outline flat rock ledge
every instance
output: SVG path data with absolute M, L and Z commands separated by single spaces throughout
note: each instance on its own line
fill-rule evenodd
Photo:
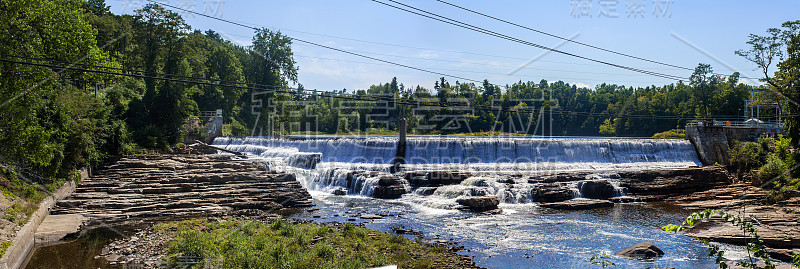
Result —
M 610 201 L 606 200 L 592 199 L 572 199 L 574 200 L 561 201 L 563 202 L 546 203 L 539 205 L 542 207 L 554 209 L 565 210 L 582 210 L 599 208 L 608 207 L 613 207 L 614 203 Z
M 185 216 L 201 214 L 221 214 L 235 210 L 256 210 L 268 212 L 277 212 L 284 209 L 306 207 L 312 206 L 311 196 L 296 179 L 295 175 L 268 171 L 263 164 L 229 155 L 151 155 L 121 158 L 114 163 L 100 168 L 89 178 L 80 183 L 73 195 L 57 203 L 51 213 L 55 215 L 78 214 L 90 220 L 108 220 L 137 218 Z

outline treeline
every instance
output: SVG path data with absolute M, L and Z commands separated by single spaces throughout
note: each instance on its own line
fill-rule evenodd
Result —
M 708 65 L 700 64 L 687 84 L 682 82 L 663 86 L 635 87 L 603 83 L 592 89 L 571 85 L 562 81 L 518 82 L 510 85 L 498 86 L 485 80 L 480 86 L 473 83 L 448 82 L 444 77 L 436 81 L 433 90 L 418 86 L 406 87 L 394 78 L 390 82 L 372 86 L 365 90 L 356 90 L 349 93 L 364 100 L 354 101 L 332 97 L 297 97 L 303 104 L 300 116 L 291 119 L 297 125 L 284 127 L 283 133 L 302 131 L 316 131 L 324 133 L 362 133 L 372 128 L 395 129 L 395 119 L 406 118 L 410 132 L 421 134 L 439 134 L 485 132 L 523 133 L 537 135 L 590 136 L 604 135 L 649 137 L 656 133 L 682 127 L 690 120 L 714 119 L 743 120 L 744 99 L 750 99 L 752 86 L 739 83 L 738 73 L 725 77 L 714 75 Z M 774 111 L 764 110 L 761 118 L 774 116 Z M 774 98 L 767 93 L 759 93 L 760 99 Z M 284 117 L 292 117 L 287 113 Z
M 165 148 L 183 142 L 185 137 L 203 136 L 202 131 L 187 124 L 188 119 L 205 111 L 223 110 L 226 135 L 266 135 L 308 133 L 363 133 L 377 129 L 397 130 L 396 119 L 407 118 L 410 132 L 420 134 L 438 134 L 492 131 L 534 134 L 583 136 L 588 135 L 648 136 L 684 125 L 689 120 L 723 116 L 729 118 L 743 115 L 743 101 L 749 98 L 751 86 L 738 83 L 738 74 L 716 76 L 708 65 L 699 65 L 688 81 L 662 86 L 638 87 L 602 84 L 590 90 L 559 81 L 519 82 L 509 85 L 495 85 L 487 81 L 478 84 L 440 79 L 430 88 L 403 85 L 396 80 L 362 89 L 307 91 L 297 82 L 298 67 L 293 58 L 290 37 L 264 29 L 256 31 L 250 46 L 238 46 L 211 30 L 201 31 L 190 27 L 179 14 L 154 4 L 149 4 L 129 15 L 113 15 L 103 0 L 26 0 L 0 2 L 0 143 L 0 163 L 6 169 L 40 180 L 66 176 L 75 168 L 98 162 L 112 155 L 129 154 L 143 148 Z M 100 73 L 61 68 L 65 66 L 105 71 Z

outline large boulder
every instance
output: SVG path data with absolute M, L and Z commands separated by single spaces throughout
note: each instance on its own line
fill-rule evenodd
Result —
M 338 187 L 332 191 L 332 194 L 341 196 L 342 195 L 347 195 L 347 189 L 346 189 L 342 187 Z
M 533 190 L 531 194 L 531 198 L 533 202 L 559 202 L 568 200 L 573 198 L 573 194 L 571 190 L 565 186 L 555 183 L 546 183 L 538 186 Z
M 377 198 L 388 199 L 393 199 L 400 198 L 406 191 L 402 180 L 396 176 L 388 175 L 382 175 L 379 179 L 378 184 L 375 188 L 373 192 L 373 197 Z
M 615 255 L 629 258 L 638 259 L 654 259 L 664 255 L 664 252 L 659 248 L 649 241 L 645 241 L 619 251 L 615 253 Z
M 414 187 L 435 187 L 449 185 L 459 184 L 467 178 L 473 175 L 469 174 L 471 173 L 456 171 L 416 171 L 405 173 L 404 178 Z
M 580 190 L 581 196 L 585 198 L 596 199 L 606 199 L 615 196 L 615 189 L 613 185 L 607 180 L 592 180 L 590 181 L 583 181 L 578 183 L 578 189 Z
M 481 196 L 477 197 L 458 198 L 456 202 L 465 207 L 462 209 L 466 209 L 475 212 L 483 212 L 498 209 L 499 201 L 498 197 L 494 196 Z
M 572 199 L 574 200 L 562 201 L 563 202 L 546 203 L 539 205 L 542 207 L 554 209 L 569 210 L 581 210 L 598 208 L 607 207 L 611 207 L 615 204 L 607 200 L 585 199 Z

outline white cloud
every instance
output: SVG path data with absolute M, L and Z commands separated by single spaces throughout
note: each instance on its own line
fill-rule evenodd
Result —
M 427 59 L 430 59 L 439 58 L 440 55 L 431 51 L 424 51 L 417 54 L 416 58 L 417 57 L 423 58 Z
M 590 85 L 585 83 L 578 82 L 574 82 L 570 84 L 573 85 L 574 85 L 579 88 L 587 88 L 591 89 L 594 87 Z

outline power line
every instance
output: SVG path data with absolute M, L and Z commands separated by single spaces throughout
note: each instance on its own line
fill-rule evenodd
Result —
M 312 42 L 294 38 L 291 38 L 300 42 L 333 50 L 352 55 L 403 67 L 434 74 L 480 83 L 481 81 L 447 74 L 428 70 L 407 65 L 392 62 L 344 50 L 323 45 Z M 148 0 L 148 1 L 158 5 L 162 5 L 194 14 L 221 21 L 259 31 L 260 29 L 240 23 L 215 17 L 197 12 L 170 5 L 157 2 L 153 0 Z M 579 58 L 586 59 L 622 68 L 647 74 L 659 74 L 658 73 L 617 65 L 572 54 L 566 53 L 569 55 L 573 55 Z M 373 0 L 373 1 L 409 12 L 441 21 L 443 20 L 434 18 L 411 11 L 410 11 L 381 2 Z M 512 39 L 512 41 L 519 42 L 533 46 L 541 46 L 536 44 L 535 44 L 506 36 L 500 38 L 508 39 Z M 639 117 L 643 116 L 653 118 L 662 116 L 652 115 L 629 115 Z M 232 85 L 223 85 L 215 84 L 221 86 L 245 88 L 249 87 L 245 87 Z M 687 119 L 679 116 L 664 116 L 662 117 L 672 117 L 678 119 Z M 457 26 L 475 31 L 475 29 L 468 28 L 460 25 Z M 608 113 L 594 113 L 594 115 L 605 115 Z M 583 113 L 585 112 L 565 111 L 571 113 Z M 209 83 L 195 82 L 197 83 L 214 85 L 213 83 Z M 485 31 L 492 32 L 478 27 L 475 28 Z M 193 81 L 178 80 L 182 82 L 191 82 Z M 660 74 L 666 77 L 671 75 Z M 450 24 L 457 25 L 449 22 L 442 21 Z M 499 85 L 493 84 L 494 86 L 503 87 Z M 493 106 L 490 110 L 496 110 Z M 306 93 L 298 93 L 301 94 L 310 95 Z M 617 116 L 622 116 L 622 114 L 617 114 Z M 681 77 L 673 76 L 675 78 L 679 78 Z M 371 102 L 376 100 L 367 100 Z M 138 75 L 141 77 L 147 77 L 145 76 Z M 295 92 L 287 92 L 290 93 L 297 93 Z M 394 2 L 396 1 L 388 0 Z M 422 11 L 428 13 L 430 12 Z
M 480 81 L 458 76 L 451 75 L 434 71 L 424 69 L 381 59 L 332 47 L 305 40 L 295 38 L 291 38 L 292 40 L 340 52 L 368 59 L 398 66 L 414 70 L 438 75 L 448 77 L 481 83 Z M 213 19 L 248 28 L 258 31 L 261 29 L 240 23 L 220 18 L 215 17 L 190 10 L 158 2 L 154 0 L 146 0 L 159 5 L 163 5 L 172 8 Z
M 365 55 L 344 50 L 320 44 L 296 38 L 291 38 L 299 42 L 308 44 L 344 53 L 372 60 L 394 65 L 420 71 L 463 80 L 481 83 L 481 81 L 443 73 L 421 68 L 411 66 L 389 61 Z M 166 6 L 172 8 L 195 14 L 212 19 L 221 21 L 243 27 L 258 31 L 260 29 L 241 23 L 212 16 L 170 5 L 157 2 L 153 0 L 147 0 L 150 2 Z M 668 77 L 660 76 L 669 79 L 682 79 L 678 77 Z M 496 86 L 504 88 L 505 86 L 493 84 Z M 601 60 L 597 62 L 604 63 Z M 650 71 L 641 71 L 645 73 Z M 625 67 L 619 67 L 625 69 Z
M 377 61 L 421 71 L 464 80 L 474 82 L 481 83 L 481 81 L 458 76 L 450 75 L 443 73 L 410 66 L 389 61 L 344 50 L 327 46 L 312 42 L 294 38 L 291 39 L 308 44 L 333 50 L 348 54 L 357 56 Z M 642 73 L 649 74 L 669 79 L 686 79 L 680 77 L 657 73 L 618 65 L 588 58 L 581 56 L 563 52 L 521 40 L 506 36 L 507 38 L 514 39 L 513 41 L 540 47 L 569 55 L 573 55 L 576 57 L 593 61 L 625 69 Z M 174 6 L 167 4 L 158 3 L 153 0 L 149 0 L 147 1 L 162 5 L 187 12 L 216 20 L 259 31 L 260 29 L 240 23 L 208 15 Z M 401 9 L 409 12 L 441 21 L 441 20 L 411 11 L 406 10 L 401 8 L 389 5 L 389 6 Z M 504 88 L 508 88 L 501 85 L 493 84 L 491 85 Z M 385 5 L 389 4 L 373 0 L 374 1 Z M 450 24 L 457 25 L 449 22 L 442 21 Z M 466 28 L 466 27 L 458 25 L 457 26 Z M 467 28 L 467 29 L 474 30 L 474 29 Z
M 322 34 L 277 27 L 270 27 L 258 24 L 241 22 L 241 23 L 290 32 L 295 32 L 305 34 L 325 37 L 351 41 L 387 46 L 413 49 L 462 54 L 466 54 L 494 58 L 500 58 L 526 61 L 531 59 L 529 58 L 525 58 L 506 56 L 488 54 L 482 53 L 451 50 L 442 49 L 426 48 L 414 46 L 395 44 L 365 40 L 353 38 Z M 536 60 L 539 62 L 563 64 L 588 66 L 586 65 L 595 66 L 608 66 L 603 64 L 582 63 L 574 62 L 568 62 L 544 60 Z M 227 33 L 220 33 L 224 35 L 250 38 L 251 36 Z M 683 68 L 654 68 L 652 67 L 647 69 L 668 70 L 685 69 Z
M 584 46 L 607 52 L 631 58 L 639 60 L 657 64 L 685 70 L 693 71 L 695 69 L 692 68 L 674 65 L 658 61 L 635 56 L 624 53 L 611 50 L 566 38 L 528 27 L 492 16 L 473 10 L 454 4 L 441 0 L 435 0 L 441 3 L 466 11 L 485 17 L 508 24 L 521 28 L 545 35 Z M 752 79 L 758 79 L 742 76 L 739 78 Z M 715 75 L 724 75 L 726 74 L 721 74 L 715 73 Z
M 635 74 L 619 74 L 596 72 L 575 71 L 554 69 L 534 68 L 529 67 L 524 69 L 533 70 L 560 72 L 592 74 L 596 74 L 616 76 L 649 76 L 642 74 L 641 75 Z M 620 80 L 592 79 L 568 77 L 543 76 L 538 79 L 544 79 L 575 80 L 587 80 L 591 81 L 614 82 L 648 83 L 652 83 L 645 81 Z M 341 62 L 359 63 L 363 64 L 388 65 L 386 64 L 370 62 L 341 59 L 306 55 L 296 54 L 294 56 L 314 59 L 327 60 Z M 506 75 L 503 73 L 480 71 L 475 71 L 451 69 L 431 67 L 427 67 L 427 69 L 435 70 L 448 71 L 472 73 L 490 74 L 497 75 Z M 473 63 L 467 62 L 463 64 L 485 65 L 497 67 L 511 67 L 506 65 L 489 64 Z M 430 59 L 428 60 L 436 61 L 436 59 Z M 424 60 L 422 57 L 417 59 Z M 438 60 L 442 62 L 447 60 Z M 414 57 L 406 57 L 410 58 L 414 59 Z
M 189 79 L 196 79 L 208 81 L 214 81 L 239 85 L 245 85 L 259 87 L 274 88 L 276 87 L 272 85 L 235 81 L 231 81 L 218 79 L 179 75 L 155 72 L 150 72 L 142 70 L 128 69 L 81 63 L 72 63 L 65 61 L 52 59 L 48 59 L 32 57 L 16 55 L 4 54 L 0 53 L 1 56 L 24 59 L 38 61 L 43 61 L 81 66 L 86 67 L 115 70 L 130 73 L 139 73 L 145 75 L 156 75 Z M 327 94 L 331 94 L 331 92 L 312 89 L 301 89 L 303 90 L 323 95 Z M 579 101 L 592 103 L 595 104 L 611 104 L 611 103 L 595 101 L 585 100 L 575 97 L 574 99 Z M 378 96 L 372 96 L 377 99 L 371 101 L 387 101 L 392 102 L 395 100 L 386 97 Z M 464 105 L 461 103 L 455 103 L 455 105 Z M 300 90 L 299 88 L 291 88 L 289 89 Z M 379 63 L 370 63 L 371 64 L 381 64 Z M 445 102 L 445 104 L 454 104 Z M 359 62 L 363 64 L 367 62 Z
M 577 41 L 552 34 L 539 30 L 528 27 L 505 20 L 495 17 L 454 4 L 441 0 L 435 0 L 437 1 L 450 6 L 470 12 L 485 17 L 518 27 L 559 39 L 599 50 L 623 56 L 635 59 L 657 64 L 680 69 L 689 70 L 694 70 L 691 68 L 689 68 L 670 64 L 631 55 L 607 49 L 599 47 L 589 44 Z
M 153 79 L 167 81 L 236 88 L 256 90 L 267 90 L 267 91 L 316 97 L 327 97 L 332 98 L 371 102 L 380 101 L 392 102 L 398 104 L 412 106 L 438 107 L 444 109 L 454 105 L 458 109 L 465 106 L 473 109 L 487 111 L 503 113 L 503 112 L 514 113 L 538 113 L 536 108 L 501 106 L 471 105 L 463 103 L 434 101 L 428 101 L 416 99 L 412 99 L 408 101 L 398 100 L 393 98 L 389 99 L 382 99 L 364 98 L 365 96 L 356 95 L 336 94 L 328 92 L 311 91 L 314 93 L 308 93 L 309 90 L 286 87 L 270 86 L 270 88 L 232 85 L 163 77 L 148 75 L 132 74 L 66 66 L 12 60 L 0 58 L 0 62 L 29 65 L 57 69 L 85 72 Z M 612 118 L 649 119 L 678 120 L 687 120 L 691 119 L 695 120 L 704 118 L 677 116 L 679 115 L 649 115 L 600 112 L 568 111 L 568 110 L 554 109 L 550 107 L 549 115 L 574 116 L 579 116 Z M 165 74 L 169 76 L 183 77 L 179 75 Z M 718 118 L 727 115 L 714 115 Z M 102 67 L 102 68 L 119 69 L 119 68 Z M 737 118 L 741 116 L 736 115 L 731 118 Z M 134 70 L 137 72 L 146 72 L 144 71 Z
M 687 78 L 630 67 L 622 65 L 616 64 L 579 55 L 548 47 L 502 34 L 466 23 L 460 21 L 436 14 L 420 9 L 392 0 L 388 0 L 388 1 L 431 15 L 427 15 L 383 2 L 376 0 L 371 1 L 378 3 L 397 9 L 438 21 L 477 32 L 507 40 L 534 47 L 558 53 L 577 58 L 627 70 L 664 78 L 675 80 L 686 80 Z

